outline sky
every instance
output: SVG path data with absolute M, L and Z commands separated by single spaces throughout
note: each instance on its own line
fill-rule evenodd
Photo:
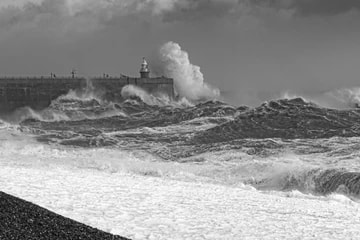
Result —
M 328 102 L 333 98 L 348 94 L 347 98 L 357 99 L 360 76 L 360 1 L 356 0 L 0 0 L 0 76 L 9 76 L 48 75 L 52 72 L 58 75 L 69 75 L 74 67 L 81 76 L 99 76 L 105 73 L 116 76 L 123 74 L 137 76 L 143 55 L 149 59 L 150 67 L 158 64 L 154 57 L 170 40 L 187 53 L 190 63 L 199 66 L 205 84 L 213 89 L 219 89 L 224 100 L 237 105 L 256 105 L 266 100 L 283 96 L 310 96 L 320 102 Z

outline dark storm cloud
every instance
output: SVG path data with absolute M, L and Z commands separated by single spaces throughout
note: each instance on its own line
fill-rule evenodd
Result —
M 143 56 L 148 56 L 163 43 L 173 40 L 189 53 L 192 62 L 200 66 L 206 82 L 225 90 L 234 91 L 234 102 L 253 105 L 288 90 L 292 93 L 328 92 L 332 89 L 358 86 L 358 78 L 360 71 L 358 65 L 360 53 L 359 47 L 360 35 L 358 31 L 360 0 L 189 0 L 21 0 L 21 4 L 16 4 L 14 0 L 7 0 L 7 5 L 0 1 L 0 75 L 38 75 L 48 71 L 66 74 L 74 68 L 90 76 L 104 73 L 119 74 L 119 72 L 137 74 L 139 59 Z
M 240 3 L 238 0 L 227 0 L 223 1 L 215 0 L 185 0 L 181 1 L 175 1 L 173 8 L 168 11 L 163 13 L 163 21 L 181 21 L 185 20 L 187 21 L 203 19 L 216 18 L 220 18 L 225 17 L 234 13 L 238 10 Z
M 66 12 L 65 6 L 65 0 L 53 0 L 51 1 L 47 0 L 40 4 L 29 2 L 22 6 L 21 7 L 17 6 L 12 6 L 4 8 L 0 10 L 0 23 L 3 25 L 15 25 L 22 22 L 30 22 L 41 16 L 60 16 Z
M 293 5 L 297 10 L 300 14 L 307 15 L 331 15 L 344 13 L 353 10 L 359 10 L 360 8 L 360 1 L 356 0 L 301 0 L 299 1 L 294 1 Z
M 254 0 L 252 4 L 274 8 L 283 9 L 294 10 L 298 14 L 303 16 L 330 15 L 335 15 L 344 13 L 348 12 L 352 10 L 360 10 L 360 1 L 356 0 Z
M 168 2 L 172 3 L 170 7 L 161 12 L 164 21 L 183 21 L 218 18 L 225 18 L 231 16 L 239 17 L 240 16 L 251 13 L 255 15 L 258 10 L 266 9 L 281 10 L 287 10 L 294 13 L 299 16 L 328 16 L 342 14 L 354 10 L 360 10 L 360 0 L 173 0 Z M 156 0 L 147 2 L 157 2 L 157 6 L 162 5 L 158 2 L 166 2 L 166 1 L 157 1 Z M 152 4 L 148 4 L 149 7 Z
M 50 31 L 53 33 L 61 33 L 66 28 L 70 30 L 80 27 L 73 16 L 71 16 L 65 0 L 46 0 L 40 3 L 27 2 L 22 6 L 11 6 L 0 9 L 0 29 L 1 35 L 7 35 L 12 33 L 8 30 L 14 30 L 26 34 L 35 29 L 39 33 Z M 72 24 L 74 27 L 69 28 Z
M 13 6 L 0 9 L 0 27 L 11 26 L 24 23 L 28 24 L 32 22 L 39 24 L 55 19 L 59 25 L 75 21 L 81 21 L 82 27 L 86 23 L 104 25 L 111 23 L 113 19 L 129 15 L 143 18 L 144 20 L 151 21 L 152 18 L 158 17 L 165 22 L 203 20 L 221 18 L 233 18 L 239 17 L 245 14 L 251 14 L 256 15 L 256 10 L 263 9 L 285 10 L 303 16 L 330 15 L 334 15 L 360 9 L 360 0 L 146 0 L 85 0 L 72 1 L 60 0 L 45 0 L 41 2 L 29 0 L 27 3 L 21 6 Z
M 30 28 L 35 28 L 39 31 L 43 32 L 48 31 L 56 32 L 56 34 L 67 32 L 79 32 L 90 31 L 116 24 L 132 19 L 139 19 L 145 22 L 153 22 L 153 19 L 168 23 L 175 22 L 206 21 L 213 19 L 228 18 L 233 15 L 238 17 L 241 4 L 244 0 L 148 0 L 115 0 L 111 1 L 107 0 L 79 0 L 75 1 L 59 0 L 44 0 L 40 2 L 36 0 L 30 0 L 22 5 L 11 5 L 7 7 L 0 7 L 0 30 L 17 29 L 21 31 L 25 31 Z

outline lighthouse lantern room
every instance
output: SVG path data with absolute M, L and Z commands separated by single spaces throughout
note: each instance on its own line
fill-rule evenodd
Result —
M 143 58 L 143 61 L 141 65 L 140 74 L 141 78 L 150 78 L 150 71 L 148 67 L 148 64 L 145 58 Z

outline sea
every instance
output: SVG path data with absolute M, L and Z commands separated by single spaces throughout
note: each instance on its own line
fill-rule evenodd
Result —
M 221 101 L 205 101 L 194 104 L 184 99 L 172 100 L 164 96 L 153 96 L 129 86 L 123 100 L 114 102 L 105 100 L 90 91 L 79 93 L 71 91 L 55 100 L 46 109 L 38 111 L 25 107 L 3 116 L 0 122 L 0 190 L 32 202 L 60 214 L 99 229 L 133 239 L 360 239 L 360 108 L 336 109 L 325 108 L 303 98 L 269 100 L 256 107 L 233 106 Z

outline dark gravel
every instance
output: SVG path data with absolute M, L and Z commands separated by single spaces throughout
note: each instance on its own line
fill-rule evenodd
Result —
M 122 237 L 113 235 L 88 226 L 57 214 L 31 203 L 4 193 L 0 191 L 0 240 L 39 240 L 43 239 L 50 240 L 55 239 L 64 240 L 69 239 L 73 240 L 78 239 L 104 240 L 109 239 L 115 240 L 120 239 L 127 239 Z

